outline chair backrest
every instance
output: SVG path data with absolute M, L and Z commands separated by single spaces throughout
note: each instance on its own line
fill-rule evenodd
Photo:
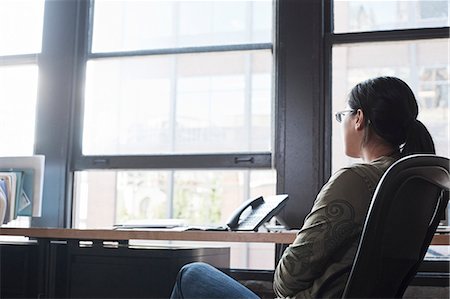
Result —
M 431 241 L 448 202 L 450 182 L 449 169 L 449 159 L 433 155 L 419 154 L 405 157 L 394 163 L 385 173 L 378 184 L 369 208 L 356 256 L 342 298 L 401 298 L 407 287 L 414 277 Z

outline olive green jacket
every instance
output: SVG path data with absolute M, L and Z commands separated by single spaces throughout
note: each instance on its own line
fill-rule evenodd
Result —
M 340 298 L 354 258 L 370 202 L 378 182 L 385 171 L 396 159 L 392 157 L 382 157 L 375 161 L 365 164 L 355 164 L 337 171 L 322 188 L 317 197 L 313 206 L 295 240 L 285 251 L 275 271 L 274 282 L 274 290 L 277 296 L 283 298 Z

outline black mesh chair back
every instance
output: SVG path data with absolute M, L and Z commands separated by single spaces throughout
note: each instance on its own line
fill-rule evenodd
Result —
M 419 154 L 405 157 L 394 163 L 385 173 L 378 184 L 371 203 L 365 223 L 356 256 L 342 298 L 401 298 L 410 282 L 414 277 L 431 241 L 448 202 L 450 182 L 449 169 L 449 158 L 432 155 Z

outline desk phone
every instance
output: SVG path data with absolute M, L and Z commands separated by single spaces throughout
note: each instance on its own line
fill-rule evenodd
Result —
M 242 205 L 233 212 L 226 224 L 230 230 L 257 231 L 260 226 L 271 219 L 274 216 L 280 212 L 280 211 L 285 205 L 289 195 L 283 194 L 279 195 L 271 196 L 264 198 L 262 196 L 245 201 Z

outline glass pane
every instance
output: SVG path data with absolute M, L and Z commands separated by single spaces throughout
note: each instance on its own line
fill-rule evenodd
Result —
M 269 50 L 254 51 L 155 56 L 94 60 L 88 62 L 83 137 L 83 155 L 112 155 L 174 153 L 269 151 L 271 147 L 271 118 L 272 112 L 271 89 L 271 74 L 272 56 Z
M 421 1 L 413 0 L 409 1 L 397 0 L 359 1 L 345 0 L 347 1 L 334 0 L 334 29 L 335 33 L 367 31 L 405 29 L 449 26 L 448 9 L 448 0 L 419 0 Z
M 254 196 L 275 194 L 276 182 L 275 170 L 257 170 L 253 171 L 241 170 L 225 170 L 135 171 L 114 171 L 84 171 L 76 173 L 75 186 L 73 226 L 77 228 L 98 228 L 111 227 L 116 224 L 135 223 L 154 223 L 169 219 L 179 219 L 178 223 L 182 223 L 186 225 L 223 225 L 231 213 L 243 201 Z
M 435 142 L 437 154 L 445 156 L 450 156 L 449 131 L 449 96 L 448 92 L 449 84 L 449 39 L 420 41 L 372 43 L 368 44 L 357 44 L 333 47 L 333 112 L 341 110 L 345 107 L 346 97 L 351 88 L 359 82 L 372 77 L 385 75 L 396 76 L 408 83 L 415 95 L 419 105 L 419 118 L 428 128 Z M 348 164 L 351 160 L 347 159 L 342 152 L 342 139 L 340 135 L 340 125 L 334 120 L 332 137 L 333 155 L 332 159 L 333 171 Z
M 35 65 L 23 65 L 19 66 L 6 66 L 0 67 L 0 128 L 2 128 L 2 144 L 0 147 L 0 156 L 29 155 L 33 154 L 34 148 L 35 116 L 36 108 L 38 73 L 38 67 Z
M 0 55 L 12 55 L 23 54 L 40 53 L 41 51 L 43 25 L 44 5 L 45 0 L 2 0 L 0 3 Z
M 260 195 L 267 196 L 275 194 L 276 186 L 276 172 L 272 170 L 227 170 L 137 171 L 83 171 L 75 173 L 73 216 L 73 228 L 104 228 L 111 227 L 115 224 L 131 223 L 136 224 L 159 224 L 176 223 L 190 225 L 223 225 L 232 211 L 248 198 Z M 231 246 L 230 264 L 235 268 L 266 269 L 274 269 L 274 244 L 240 243 L 223 243 L 219 246 Z M 157 244 L 192 244 L 192 242 L 160 241 L 152 240 L 148 241 L 134 241 L 140 244 L 144 243 Z M 205 245 L 210 246 L 215 244 L 208 241 Z M 201 245 L 200 241 L 195 243 L 197 245 Z
M 272 36 L 272 2 L 267 0 L 258 1 L 123 1 L 95 0 L 92 52 L 106 52 L 179 47 L 271 42 Z

